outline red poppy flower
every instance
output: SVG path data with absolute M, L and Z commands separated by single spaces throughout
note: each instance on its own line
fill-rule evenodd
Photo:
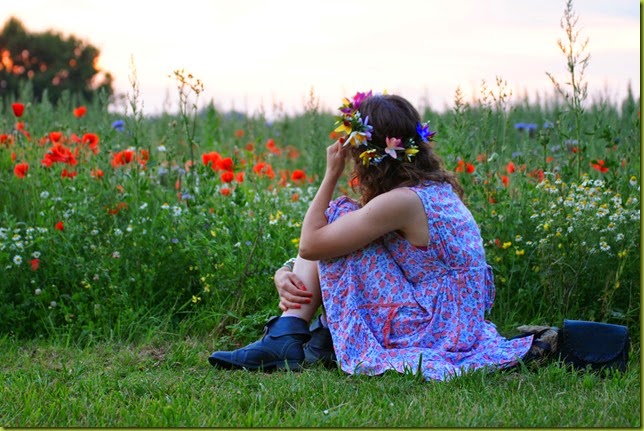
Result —
M 40 263 L 40 260 L 37 258 L 33 258 L 35 259 L 31 259 L 30 263 L 32 271 L 36 271 L 39 267 Z
M 220 154 L 216 152 L 209 152 L 211 153 L 206 153 L 202 154 L 202 163 L 206 166 L 211 165 L 211 168 L 215 169 L 217 163 L 221 158 Z
M 532 171 L 528 174 L 528 175 L 535 178 L 540 182 L 544 180 L 545 176 L 543 170 L 541 169 L 536 169 Z
M 281 170 L 280 173 L 280 179 L 278 183 L 280 186 L 285 187 L 287 186 L 288 172 L 287 170 Z
M 297 202 L 299 199 L 299 194 L 297 193 L 293 193 L 291 198 L 293 202 Z
M 55 132 L 50 132 L 49 134 L 49 138 L 52 143 L 58 143 L 62 138 L 63 137 L 62 132 L 57 131 Z
M 73 115 L 78 118 L 79 118 L 83 117 L 86 113 L 87 109 L 83 106 L 79 106 L 73 110 Z
M 25 128 L 24 122 L 17 122 L 15 126 L 15 129 L 21 133 L 27 140 L 31 141 L 31 136 L 30 134 Z
M 291 175 L 291 180 L 295 182 L 301 181 L 305 179 L 306 177 L 306 175 L 304 171 L 300 169 L 297 169 L 293 171 Z
M 508 176 L 504 175 L 502 175 L 501 180 L 502 178 L 502 182 L 505 188 L 506 187 L 509 185 L 510 180 Z
M 246 172 L 238 172 L 235 178 L 236 182 L 241 183 L 244 181 L 245 173 Z
M 132 150 L 127 149 L 116 153 L 113 155 L 111 163 L 114 168 L 125 165 L 131 163 L 134 158 L 135 152 Z
M 253 152 L 254 150 L 254 144 L 251 142 L 250 142 L 246 144 L 245 149 L 250 152 Z
M 0 145 L 4 145 L 7 147 L 9 147 L 13 142 L 13 136 L 8 134 L 0 134 Z
M 462 160 L 459 160 L 456 167 L 455 168 L 455 172 L 465 172 L 469 174 L 474 173 L 475 169 L 474 165 L 461 159 Z
M 73 171 L 67 171 L 67 169 L 65 168 L 63 168 L 61 175 L 62 178 L 68 178 L 72 179 L 76 177 L 77 176 L 77 172 Z
M 117 204 L 112 208 L 106 207 L 109 214 L 111 215 L 115 215 L 119 213 L 122 209 L 127 209 L 128 207 L 127 203 L 123 202 L 120 202 Z
M 234 132 L 235 137 L 240 138 L 242 138 L 245 134 L 244 130 L 240 129 L 239 129 Z
M 228 188 L 222 188 L 220 191 L 221 194 L 225 196 L 229 196 L 231 194 L 231 190 Z
M 225 158 L 219 159 L 216 164 L 216 166 L 217 170 L 232 171 L 233 169 L 234 163 L 232 159 L 233 158 L 227 157 Z
M 358 178 L 357 177 L 353 177 L 355 178 L 351 178 L 348 182 L 348 185 L 353 189 L 359 187 L 360 183 Z
M 281 150 L 276 146 L 274 139 L 270 138 L 271 139 L 268 139 L 265 145 L 266 147 L 272 154 L 279 155 L 281 154 Z
M 516 170 L 516 168 L 513 162 L 511 160 L 506 166 L 507 173 L 510 174 L 514 173 Z
M 602 173 L 604 173 L 608 172 L 609 168 L 605 166 L 605 164 L 604 160 L 600 159 L 599 160 L 593 161 L 591 164 L 594 169 Z
M 14 175 L 19 178 L 24 178 L 28 172 L 29 166 L 27 163 L 19 163 L 15 165 L 14 170 Z
M 137 160 L 139 164 L 144 165 L 149 161 L 149 150 L 143 149 L 139 149 L 139 154 Z M 189 170 L 189 164 L 186 164 L 186 170 Z
M 94 154 L 98 154 L 99 150 L 98 146 L 100 138 L 96 134 L 92 133 L 85 133 L 82 138 L 81 141 L 82 144 L 86 145 L 91 149 Z
M 271 179 L 275 178 L 275 173 L 271 165 L 264 162 L 259 162 L 253 167 L 253 171 L 258 175 L 261 177 L 261 176 L 265 176 Z
M 62 221 L 58 221 L 55 225 L 55 229 L 60 231 L 64 231 L 64 223 Z
M 11 104 L 14 115 L 19 118 L 20 117 L 23 115 L 24 109 L 24 105 L 25 104 L 16 102 L 16 103 Z
M 70 149 L 60 144 L 55 143 L 47 152 L 44 156 L 41 162 L 42 166 L 50 167 L 54 163 L 64 163 L 73 166 L 77 164 L 77 161 L 74 155 Z
M 104 176 L 104 172 L 101 169 L 97 168 L 96 169 L 92 169 L 91 174 L 92 177 L 98 179 L 102 178 Z
M 234 179 L 234 173 L 231 171 L 226 171 L 222 173 L 220 179 L 221 177 L 222 182 L 227 183 L 229 183 L 233 181 Z

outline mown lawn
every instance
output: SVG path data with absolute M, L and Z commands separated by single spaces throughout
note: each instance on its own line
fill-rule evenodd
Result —
M 0 340 L 0 372 L 3 383 L 0 397 L 0 425 L 8 427 L 365 427 L 641 427 L 640 346 L 633 347 L 628 372 L 605 377 L 568 371 L 555 363 L 535 370 L 522 369 L 510 372 L 488 374 L 477 372 L 446 382 L 422 382 L 410 375 L 388 374 L 379 377 L 349 376 L 338 370 L 313 367 L 299 373 L 280 372 L 269 374 L 213 369 L 206 361 L 211 343 L 204 339 L 182 338 L 164 335 L 138 344 L 100 343 L 82 347 L 60 341 L 16 341 L 6 338 Z

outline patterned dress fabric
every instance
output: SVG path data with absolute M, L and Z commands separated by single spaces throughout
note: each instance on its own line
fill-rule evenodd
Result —
M 471 370 L 482 368 L 499 369 L 515 365 L 531 346 L 532 336 L 508 340 L 501 336 L 493 323 L 485 320 L 484 314 L 492 308 L 495 292 L 491 267 L 487 264 L 480 231 L 471 214 L 448 184 L 429 182 L 411 189 L 418 195 L 426 210 L 429 226 L 429 241 L 427 247 L 415 247 L 394 231 L 348 255 L 319 262 L 322 297 L 338 361 L 344 372 L 375 375 L 391 370 L 416 373 L 420 370 L 426 380 L 444 380 Z M 358 209 L 359 205 L 348 197 L 340 197 L 332 202 L 326 212 L 329 224 L 348 212 Z

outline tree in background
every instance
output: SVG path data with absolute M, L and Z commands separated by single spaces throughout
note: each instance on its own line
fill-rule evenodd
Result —
M 35 101 L 41 101 L 46 89 L 47 99 L 55 105 L 65 90 L 89 103 L 100 90 L 105 90 L 110 97 L 113 93 L 111 74 L 100 71 L 96 66 L 100 51 L 90 44 L 73 36 L 65 38 L 60 34 L 50 31 L 39 33 L 29 33 L 19 19 L 12 17 L 5 24 L 0 34 L 0 98 L 18 98 L 20 89 L 27 83 L 31 83 Z

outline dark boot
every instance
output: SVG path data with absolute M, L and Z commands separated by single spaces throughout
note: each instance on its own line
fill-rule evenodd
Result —
M 243 348 L 233 351 L 222 351 L 214 352 L 208 359 L 211 365 L 228 369 L 243 368 L 250 370 L 262 370 L 266 371 L 278 369 L 300 370 L 305 358 L 303 344 L 311 338 L 308 326 L 306 321 L 297 317 L 272 317 L 264 327 L 264 336 L 259 340 Z
M 559 330 L 557 327 L 541 326 L 524 325 L 517 328 L 522 334 L 522 336 L 533 335 L 533 340 L 530 350 L 524 355 L 523 360 L 525 363 L 532 362 L 536 363 L 537 365 L 545 363 L 556 355 L 558 351 Z
M 327 366 L 335 366 L 336 358 L 331 335 L 329 328 L 321 325 L 320 316 L 314 320 L 314 321 L 310 327 L 311 337 L 310 341 L 307 342 L 304 347 L 305 361 L 310 364 L 320 361 Z

